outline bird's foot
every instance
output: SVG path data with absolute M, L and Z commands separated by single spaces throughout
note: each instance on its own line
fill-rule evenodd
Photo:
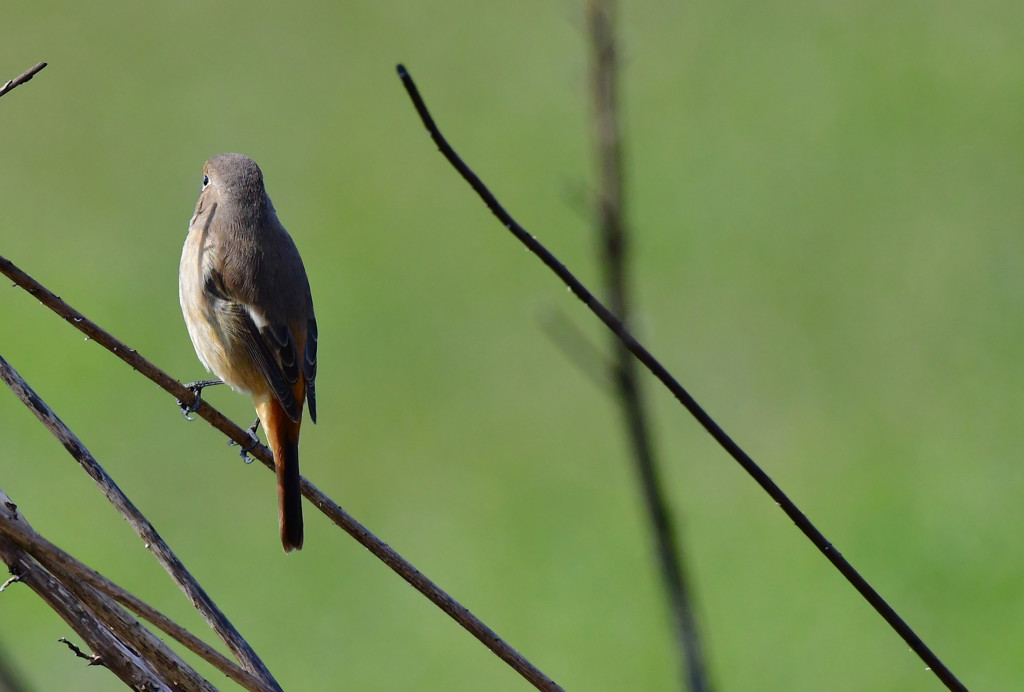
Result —
M 256 433 L 260 425 L 260 420 L 258 417 L 256 420 L 247 430 L 251 438 L 251 443 L 246 447 L 241 448 L 240 454 L 246 464 L 252 463 L 252 459 L 248 457 L 248 453 L 254 449 L 260 444 L 260 440 Z M 238 444 L 233 440 L 229 440 L 229 446 L 234 446 Z
M 177 404 L 181 410 L 185 419 L 190 421 L 194 419 L 189 414 L 197 411 L 201 402 L 201 394 L 203 389 L 209 386 L 223 384 L 223 380 L 199 380 L 184 384 L 184 385 L 194 396 L 193 400 L 191 404 L 186 404 L 181 400 L 177 400 Z

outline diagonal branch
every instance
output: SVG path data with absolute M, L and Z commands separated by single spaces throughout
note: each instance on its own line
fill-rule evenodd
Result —
M 693 692 L 707 692 L 710 688 L 694 606 L 690 595 L 682 550 L 663 486 L 648 422 L 637 362 L 622 342 L 615 338 L 615 361 L 612 371 L 633 453 L 633 457 L 656 546 L 656 550 L 668 598 L 668 605 L 688 687 Z M 614 0 L 592 0 L 588 5 L 592 46 L 592 86 L 599 185 L 598 220 L 610 309 L 625 325 L 629 325 L 630 303 L 628 279 L 629 235 L 625 220 L 622 139 L 619 124 L 617 80 L 617 58 L 614 22 Z
M 605 306 L 549 251 L 507 212 L 480 179 L 462 160 L 439 131 L 411 77 L 403 65 L 397 65 L 397 73 L 425 127 L 439 150 L 504 226 L 551 270 L 619 339 L 623 344 L 673 395 L 723 448 L 777 504 L 824 556 L 886 621 L 951 691 L 967 689 L 896 612 L 836 549 L 792 501 L 738 444 L 732 440 L 667 369 L 629 332 L 618 318 Z
M 17 77 L 7 81 L 3 86 L 0 86 L 0 98 L 15 88 L 29 81 L 40 71 L 47 66 L 47 62 L 41 62 L 36 65 Z
M 506 642 L 494 631 L 354 518 L 308 480 L 301 478 L 302 493 L 315 507 L 455 621 L 539 690 L 553 692 L 563 689 Z M 182 384 L 94 323 L 4 257 L 0 255 L 0 272 L 9 278 L 88 337 L 108 350 L 180 401 L 187 403 L 194 401 L 195 395 Z M 195 412 L 234 441 L 245 446 L 252 442 L 248 433 L 204 400 L 200 400 Z M 259 445 L 249 452 L 269 469 L 274 470 L 272 453 L 263 445 Z

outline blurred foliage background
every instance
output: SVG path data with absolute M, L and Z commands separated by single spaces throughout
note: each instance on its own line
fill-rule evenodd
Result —
M 7 80 L 43 59 L 50 67 L 0 102 L 0 252 L 183 382 L 204 376 L 180 317 L 175 273 L 205 159 L 238 150 L 260 162 L 273 200 L 304 256 L 320 323 L 319 425 L 303 428 L 303 472 L 569 690 L 678 690 L 678 672 L 641 506 L 615 404 L 545 337 L 541 323 L 555 311 L 606 347 L 605 333 L 540 263 L 514 242 L 434 150 L 393 72 L 404 61 L 453 144 L 523 224 L 596 290 L 600 274 L 587 200 L 592 188 L 585 23 L 580 2 L 84 3 L 8 0 L 0 33 L 0 77 Z M 1021 341 L 1024 336 L 1024 64 L 1019 58 L 1024 4 L 993 1 L 961 5 L 926 3 L 698 2 L 622 4 L 619 16 L 637 329 L 650 348 L 794 499 L 969 687 L 1007 690 L 1024 679 L 1024 539 Z M 0 351 L 71 427 L 152 521 L 289 690 L 524 690 L 527 683 L 307 505 L 307 548 L 286 558 L 278 542 L 272 474 L 248 465 L 205 423 L 186 424 L 169 398 L 16 289 L 0 290 Z M 681 524 L 714 678 L 720 690 L 936 690 L 940 684 L 724 453 L 652 382 L 648 387 L 670 495 Z M 209 631 L 84 474 L 13 396 L 0 391 L 0 484 L 44 535 L 200 633 Z M 114 690 L 116 679 L 73 658 L 56 640 L 71 630 L 23 587 L 0 594 L 0 645 L 36 689 Z M 242 424 L 254 418 L 247 399 L 224 389 L 207 397 Z

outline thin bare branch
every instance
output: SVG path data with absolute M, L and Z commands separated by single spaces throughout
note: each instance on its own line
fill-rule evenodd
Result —
M 0 377 L 62 444 L 96 483 L 107 498 L 129 523 L 155 557 L 248 672 L 261 679 L 274 689 L 281 690 L 262 661 L 207 594 L 149 522 L 121 490 L 74 434 L 0 355 Z
M 41 62 L 20 75 L 6 82 L 0 89 L 0 98 L 15 88 L 29 81 L 40 71 L 47 66 L 47 62 Z
M 667 593 L 669 615 L 677 641 L 684 684 L 693 692 L 706 692 L 711 689 L 695 610 L 690 593 L 681 543 L 664 490 L 650 430 L 637 362 L 620 340 L 614 339 L 615 361 L 612 370 L 652 533 L 663 580 Z M 615 30 L 615 0 L 591 0 L 588 4 L 592 57 L 592 91 L 598 182 L 597 220 L 602 249 L 602 263 L 611 311 L 628 327 L 630 321 L 631 305 L 628 274 L 630 240 L 624 208 L 623 140 L 619 120 L 618 89 L 618 63 Z
M 500 637 L 484 623 L 354 518 L 304 477 L 301 481 L 302 493 L 320 511 L 465 629 L 538 689 L 550 692 L 562 690 L 558 685 Z M 194 394 L 183 385 L 80 313 L 4 257 L 0 256 L 0 271 L 95 342 L 103 346 L 180 401 L 194 402 Z M 230 420 L 204 400 L 200 400 L 195 413 L 236 442 L 247 446 L 252 442 L 248 432 Z M 274 470 L 272 453 L 263 445 L 258 445 L 250 453 L 269 469 Z
M 84 653 L 80 648 L 65 637 L 61 637 L 57 641 L 66 645 L 69 650 L 78 658 L 83 659 L 88 661 L 90 666 L 96 665 L 103 666 L 105 665 L 99 655 L 93 653 L 92 655 Z
M 667 369 L 629 332 L 618 318 L 544 246 L 509 214 L 475 173 L 466 165 L 439 131 L 414 82 L 403 65 L 397 65 L 397 72 L 421 120 L 439 150 L 504 226 L 510 232 L 546 265 L 622 342 L 626 347 L 673 395 L 740 466 L 755 480 L 828 560 L 904 640 L 938 678 L 951 690 L 967 690 L 964 686 L 909 626 L 807 518 L 789 498 L 736 442 L 732 440 Z
M 552 306 L 546 308 L 538 314 L 537 321 L 542 331 L 565 357 L 574 366 L 599 390 L 609 396 L 614 396 L 613 379 L 610 374 L 613 370 L 611 359 L 560 309 Z

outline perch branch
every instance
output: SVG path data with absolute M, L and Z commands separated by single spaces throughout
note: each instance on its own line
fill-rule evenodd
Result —
M 625 346 L 673 395 L 730 456 L 755 480 L 828 560 L 884 619 L 950 690 L 967 691 L 965 687 L 895 611 L 820 532 L 789 498 L 737 443 L 732 440 L 676 379 L 570 271 L 532 235 L 511 217 L 481 180 L 462 160 L 439 131 L 411 77 L 403 65 L 397 65 L 397 72 L 423 124 L 441 153 L 457 171 L 504 226 L 562 280 L 565 285 L 618 337 Z
M 301 481 L 302 493 L 315 507 L 455 621 L 539 690 L 554 692 L 562 689 L 484 623 L 354 518 L 304 477 Z M 187 403 L 194 402 L 194 394 L 183 385 L 80 313 L 4 257 L 0 256 L 0 272 L 10 279 L 91 339 L 108 350 L 180 401 Z M 204 400 L 200 400 L 195 413 L 236 442 L 245 445 L 252 443 L 248 432 L 230 420 Z M 263 445 L 259 445 L 249 452 L 269 469 L 274 470 L 272 453 Z

